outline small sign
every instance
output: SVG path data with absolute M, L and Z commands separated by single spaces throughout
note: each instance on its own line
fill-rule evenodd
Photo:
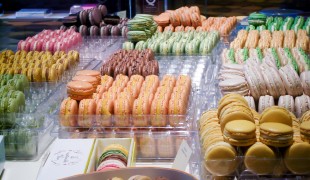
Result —
M 181 144 L 177 153 L 176 157 L 172 166 L 172 168 L 177 169 L 183 171 L 185 171 L 188 164 L 190 158 L 192 154 L 192 150 L 185 140 L 183 140 Z
M 157 14 L 159 11 L 159 5 L 158 0 L 143 0 L 143 13 Z

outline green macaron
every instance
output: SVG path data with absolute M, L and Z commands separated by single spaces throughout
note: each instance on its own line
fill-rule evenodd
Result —
M 127 36 L 128 40 L 133 42 L 144 41 L 147 39 L 147 36 L 145 32 L 143 31 L 129 31 L 127 34 Z

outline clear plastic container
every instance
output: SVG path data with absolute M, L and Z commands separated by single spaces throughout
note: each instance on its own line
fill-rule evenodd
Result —
M 0 115 L 1 128 L 0 133 L 2 135 L 4 135 L 5 143 L 6 159 L 11 160 L 34 160 L 38 159 L 53 140 L 55 138 L 50 136 L 50 131 L 53 126 L 52 119 L 49 117 L 42 114 L 16 113 L 10 114 L 4 114 Z

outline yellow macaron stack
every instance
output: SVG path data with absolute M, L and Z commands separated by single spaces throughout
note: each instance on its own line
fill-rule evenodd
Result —
M 219 102 L 218 109 L 212 109 L 204 112 L 199 120 L 199 132 L 201 145 L 204 156 L 204 165 L 207 171 L 215 176 L 227 176 L 236 173 L 237 168 L 240 163 L 239 155 L 244 156 L 243 161 L 245 168 L 259 175 L 272 175 L 270 174 L 280 175 L 288 170 L 292 173 L 297 174 L 310 174 L 310 111 L 304 113 L 304 115 L 299 119 L 285 108 L 277 106 L 272 106 L 264 110 L 261 114 L 250 108 L 245 98 L 237 94 L 227 94 Z

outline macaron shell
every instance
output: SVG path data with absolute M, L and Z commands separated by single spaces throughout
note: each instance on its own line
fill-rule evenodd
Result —
M 271 148 L 264 144 L 259 142 L 258 142 L 254 144 L 246 151 L 245 155 L 245 159 L 244 162 L 246 167 L 250 170 L 260 175 L 272 174 L 274 170 L 276 167 L 277 162 L 276 157 L 277 159 L 276 154 Z
M 284 108 L 277 106 L 273 106 L 264 110 L 261 114 L 260 121 L 259 119 L 260 124 L 267 122 L 274 122 L 281 123 L 285 124 L 289 126 L 292 126 L 292 118 L 290 115 L 288 110 Z
M 309 143 L 303 142 L 305 143 L 295 143 L 287 149 L 284 157 L 284 161 L 287 168 L 292 172 L 296 174 L 308 174 L 310 171 L 310 157 L 309 155 L 310 147 Z

